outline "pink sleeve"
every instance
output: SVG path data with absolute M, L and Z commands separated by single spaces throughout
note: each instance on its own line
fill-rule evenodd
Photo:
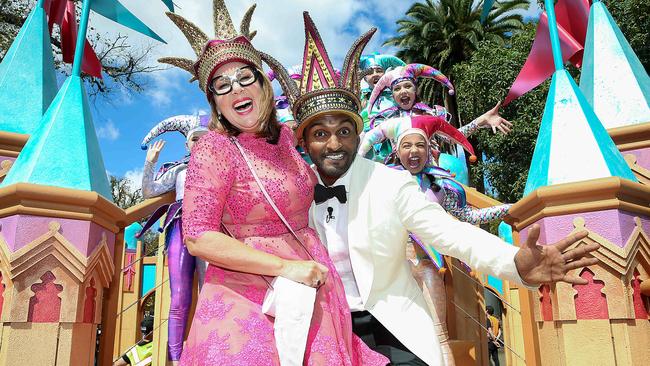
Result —
M 236 171 L 233 165 L 233 145 L 226 137 L 215 132 L 211 132 L 197 142 L 192 150 L 192 154 L 187 171 L 183 203 L 182 226 L 184 235 L 198 237 L 206 231 L 220 231 L 222 215 L 230 189 L 235 180 Z

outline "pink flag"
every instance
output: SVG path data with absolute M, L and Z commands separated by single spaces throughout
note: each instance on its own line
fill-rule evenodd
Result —
M 584 48 L 588 24 L 589 12 L 590 8 L 589 4 L 589 0 L 559 0 L 555 6 L 555 10 L 557 23 L 565 29 L 577 41 L 578 41 Z M 570 59 L 570 62 L 579 67 L 581 66 L 583 52 L 580 51 Z
M 513 100 L 528 92 L 542 83 L 556 70 L 553 61 L 552 50 L 549 33 L 547 14 L 544 11 L 540 17 L 535 38 L 529 55 L 522 69 L 511 87 L 503 104 L 505 106 Z M 559 35 L 562 51 L 562 58 L 565 63 L 585 48 L 562 27 L 558 24 Z
M 63 61 L 67 63 L 73 63 L 75 50 L 76 46 L 78 27 L 76 19 L 75 7 L 75 3 L 68 0 L 65 14 L 61 26 L 61 45 Z M 85 40 L 84 47 L 84 53 L 82 63 L 82 71 L 94 77 L 102 78 L 101 74 L 102 66 L 88 40 Z

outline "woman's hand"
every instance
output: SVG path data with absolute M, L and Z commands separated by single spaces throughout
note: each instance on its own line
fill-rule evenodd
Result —
M 323 285 L 328 275 L 328 268 L 318 262 L 312 261 L 290 260 L 286 260 L 283 265 L 283 269 L 280 276 L 284 277 L 293 281 L 298 282 L 311 287 L 317 288 Z
M 512 123 L 500 116 L 499 111 L 502 102 L 498 102 L 496 106 L 476 119 L 479 123 L 479 127 L 484 128 L 490 127 L 494 133 L 500 132 L 505 135 L 509 133 L 512 127 Z
M 146 161 L 150 163 L 156 163 L 158 159 L 160 152 L 163 148 L 165 144 L 165 140 L 157 140 L 148 148 L 146 156 Z

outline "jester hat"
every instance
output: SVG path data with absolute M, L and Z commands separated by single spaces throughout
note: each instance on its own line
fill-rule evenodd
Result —
M 210 115 L 196 115 L 179 115 L 168 118 L 160 122 L 154 127 L 150 131 L 143 140 L 141 144 L 141 149 L 146 150 L 149 143 L 150 142 L 157 137 L 167 132 L 176 131 L 184 135 L 188 141 L 194 133 L 201 131 L 208 131 L 208 127 L 210 120 Z
M 461 145 L 474 157 L 474 150 L 472 146 L 465 136 L 443 118 L 439 116 L 423 115 L 416 116 L 392 118 L 375 127 L 365 134 L 359 148 L 359 155 L 365 156 L 371 150 L 374 145 L 382 142 L 387 139 L 397 142 L 397 148 L 402 138 L 411 134 L 418 134 L 423 136 L 428 143 L 433 135 L 442 135 Z
M 385 73 L 376 84 L 369 99 L 367 106 L 368 111 L 371 111 L 378 97 L 385 88 L 391 88 L 398 83 L 405 80 L 410 80 L 415 83 L 419 77 L 432 78 L 448 88 L 450 96 L 454 94 L 454 88 L 449 79 L 438 70 L 430 66 L 422 64 L 409 64 L 405 66 L 398 67 Z
M 300 81 L 302 78 L 302 65 L 295 65 L 290 68 L 287 71 L 291 79 Z M 272 70 L 267 71 L 267 77 L 268 77 L 270 81 L 274 81 L 276 78 L 275 72 L 271 69 Z
M 252 46 L 251 42 L 257 31 L 250 32 L 250 22 L 256 6 L 255 3 L 248 9 L 242 20 L 239 34 L 234 27 L 230 15 L 223 0 L 213 0 L 213 17 L 215 33 L 215 39 L 211 40 L 199 27 L 186 19 L 174 13 L 168 12 L 166 14 L 184 34 L 198 58 L 194 61 L 185 58 L 173 57 L 160 58 L 159 62 L 166 63 L 178 67 L 191 73 L 193 77 L 190 81 L 198 80 L 200 89 L 208 94 L 207 86 L 217 68 L 227 62 L 238 61 L 257 67 L 261 70 L 261 60 L 260 53 Z
M 397 57 L 396 56 L 376 53 L 368 55 L 362 55 L 360 59 L 360 65 L 361 75 L 364 76 L 370 72 L 371 68 L 375 67 L 379 67 L 386 71 L 402 66 L 406 66 L 406 63 Z
M 363 122 L 359 112 L 360 108 L 358 67 L 360 56 L 364 48 L 376 30 L 376 28 L 371 29 L 356 40 L 348 51 L 339 76 L 332 64 L 316 27 L 308 13 L 304 11 L 305 33 L 305 44 L 302 67 L 301 78 L 299 86 L 292 80 L 288 72 L 277 60 L 266 54 L 262 54 L 262 58 L 272 69 L 291 105 L 297 124 L 295 135 L 302 139 L 303 129 L 311 122 L 324 114 L 331 113 L 342 113 L 349 116 L 356 124 L 358 134 L 363 130 Z

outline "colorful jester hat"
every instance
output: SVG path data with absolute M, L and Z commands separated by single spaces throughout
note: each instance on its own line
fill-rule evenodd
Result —
M 395 68 L 402 66 L 406 66 L 406 63 L 397 57 L 392 55 L 381 54 L 377 53 L 375 53 L 368 55 L 362 55 L 360 59 L 360 76 L 364 76 L 370 73 L 371 69 L 378 67 L 385 71 L 389 71 Z
M 208 127 L 210 120 L 210 115 L 196 115 L 179 115 L 168 118 L 160 122 L 146 135 L 141 144 L 141 149 L 146 150 L 148 143 L 157 137 L 167 132 L 174 131 L 179 132 L 185 136 L 186 140 L 189 140 L 192 136 L 194 134 L 201 131 L 208 131 Z
M 376 84 L 370 97 L 367 106 L 368 111 L 370 112 L 381 92 L 386 88 L 391 88 L 401 81 L 408 80 L 415 82 L 419 77 L 432 78 L 448 88 L 450 96 L 454 94 L 454 88 L 449 79 L 437 69 L 423 64 L 408 64 L 408 65 L 396 68 L 385 73 Z
M 184 34 L 198 58 L 195 62 L 186 58 L 172 57 L 160 58 L 159 62 L 166 63 L 178 67 L 191 73 L 193 77 L 190 81 L 198 80 L 200 89 L 208 94 L 207 84 L 217 68 L 227 62 L 238 61 L 255 66 L 261 70 L 261 61 L 260 54 L 250 43 L 257 31 L 250 32 L 250 22 L 256 6 L 254 3 L 247 11 L 241 22 L 239 35 L 234 27 L 229 13 L 223 0 L 213 0 L 215 39 L 211 40 L 203 31 L 191 22 L 176 14 L 169 12 L 165 13 Z
M 365 156 L 371 150 L 374 145 L 382 142 L 387 139 L 391 141 L 396 141 L 395 148 L 399 146 L 402 138 L 411 134 L 418 134 L 424 137 L 427 143 L 433 135 L 443 135 L 456 143 L 460 144 L 474 157 L 474 151 L 472 146 L 465 136 L 442 117 L 438 116 L 424 115 L 418 115 L 416 116 L 392 118 L 375 127 L 365 134 L 359 148 L 359 155 Z
M 358 65 L 360 56 L 364 48 L 376 30 L 374 27 L 355 41 L 346 56 L 339 76 L 332 64 L 317 29 L 308 13 L 304 11 L 305 33 L 305 44 L 302 67 L 302 77 L 298 86 L 291 78 L 289 73 L 279 62 L 269 55 L 263 53 L 262 58 L 273 70 L 280 84 L 292 107 L 293 114 L 298 124 L 294 133 L 301 139 L 304 128 L 315 119 L 327 113 L 342 113 L 349 116 L 356 124 L 358 134 L 363 130 L 363 122 L 358 113 L 360 109 Z

